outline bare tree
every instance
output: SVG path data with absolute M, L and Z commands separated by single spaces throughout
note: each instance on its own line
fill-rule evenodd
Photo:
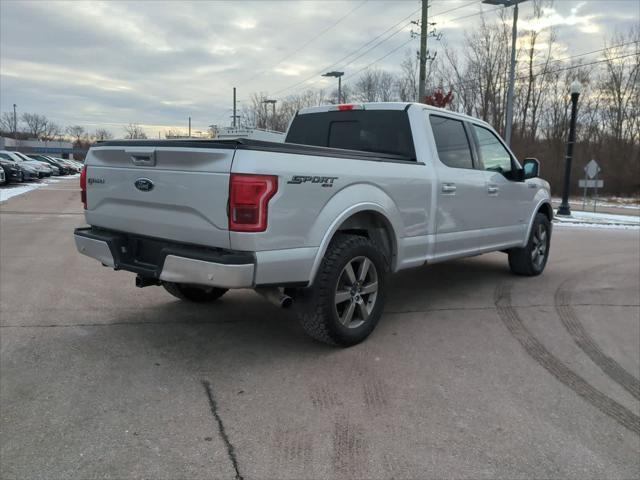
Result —
M 81 143 L 83 138 L 86 134 L 86 132 L 85 128 L 79 125 L 71 125 L 66 128 L 66 133 L 75 139 L 74 142 L 77 143 Z
M 22 113 L 21 119 L 27 127 L 26 133 L 35 138 L 39 138 L 46 132 L 48 120 L 44 115 L 42 115 L 31 113 Z
M 603 110 L 603 118 L 612 136 L 618 141 L 631 141 L 638 140 L 640 133 L 638 129 L 638 116 L 640 109 L 638 102 L 640 95 L 640 28 L 636 27 L 628 36 L 619 35 L 610 42 L 606 42 L 606 48 L 604 54 L 606 68 L 599 86 L 606 99 L 606 106 Z M 618 45 L 634 42 L 633 52 L 629 53 L 625 46 Z
M 113 138 L 113 134 L 108 130 L 103 128 L 97 128 L 93 136 L 94 137 L 96 141 L 102 141 L 109 140 Z
M 401 63 L 401 72 L 396 81 L 397 95 L 400 101 L 409 102 L 416 101 L 418 89 L 417 75 L 419 62 L 411 50 L 410 52 L 406 52 L 405 57 Z
M 58 137 L 62 134 L 62 127 L 58 124 L 52 121 L 47 121 L 44 132 L 41 136 L 44 140 L 48 140 L 49 141 L 53 140 Z
M 354 88 L 354 96 L 357 101 L 366 102 L 374 102 L 378 100 L 380 95 L 380 71 L 373 69 L 367 69 L 358 79 L 355 83 Z
M 147 136 L 142 127 L 138 124 L 131 123 L 124 127 L 126 133 L 125 138 L 130 139 L 146 139 Z
M 531 29 L 526 38 L 527 43 L 526 56 L 527 76 L 519 82 L 525 84 L 518 89 L 520 93 L 518 113 L 520 130 L 519 134 L 524 137 L 535 138 L 537 134 L 539 109 L 542 98 L 547 89 L 545 84 L 548 80 L 547 72 L 552 56 L 552 51 L 555 39 L 555 33 L 552 28 L 547 31 L 536 29 Z M 553 1 L 543 0 L 534 0 L 532 19 L 539 19 L 543 16 L 545 8 L 551 7 Z M 546 47 L 543 51 L 537 47 L 544 34 L 546 38 Z M 538 72 L 534 73 L 534 66 L 543 67 Z
M 13 113 L 7 112 L 3 112 L 0 116 L 0 131 L 5 132 L 14 132 L 14 117 Z

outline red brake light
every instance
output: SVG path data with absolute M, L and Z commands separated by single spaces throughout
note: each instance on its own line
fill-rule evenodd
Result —
M 81 198 L 84 208 L 85 209 L 87 209 L 86 186 L 86 166 L 82 167 L 80 178 Z
M 245 174 L 231 174 L 229 202 L 229 231 L 248 232 L 261 232 L 267 229 L 267 208 L 269 200 L 276 194 L 278 187 L 277 176 Z
M 328 111 L 345 111 L 360 110 L 364 110 L 364 105 L 360 104 L 341 104 L 337 105 L 329 106 Z

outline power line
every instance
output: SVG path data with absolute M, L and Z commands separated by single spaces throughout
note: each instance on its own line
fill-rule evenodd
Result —
M 388 52 L 383 56 L 378 58 L 352 74 L 345 78 L 345 80 L 351 78 L 364 70 L 386 58 L 393 53 L 402 47 L 408 44 L 413 39 L 409 39 L 408 41 Z M 498 7 L 487 11 L 482 11 L 472 14 L 454 18 L 450 21 L 455 21 L 466 18 L 479 15 L 490 12 L 502 7 Z M 434 17 L 448 12 L 441 12 L 438 14 L 434 15 Z M 470 5 L 469 3 L 464 6 Z M 471 3 L 476 3 L 475 1 Z
M 281 59 L 275 64 L 269 67 L 264 68 L 249 78 L 238 84 L 241 85 L 245 84 L 262 75 L 265 71 L 273 69 L 301 51 L 320 37 L 333 28 L 369 1 L 368 0 L 364 0 L 338 19 L 333 23 L 321 31 L 295 50 L 290 53 Z
M 412 22 L 404 23 L 403 22 L 417 13 L 422 9 L 419 8 L 396 23 L 377 36 L 346 56 L 324 68 L 318 72 L 294 84 L 272 93 L 272 95 L 278 95 L 285 91 L 294 89 L 312 79 L 317 77 L 317 80 L 306 86 L 310 87 L 322 80 L 318 78 L 321 73 L 339 64 L 345 67 L 351 64 L 365 55 L 383 43 L 384 43 L 402 31 L 407 26 Z M 375 44 L 359 55 L 343 65 L 341 62 L 366 47 L 402 23 L 404 24 L 400 28 L 386 38 Z M 474 0 L 465 4 L 446 10 L 436 13 L 431 17 L 434 18 L 475 4 L 479 4 L 478 0 Z M 383 59 L 409 43 L 413 39 L 409 39 L 398 47 L 368 65 L 366 68 Z M 451 21 L 455 21 L 495 10 L 495 8 L 486 12 L 482 11 L 456 18 Z M 353 74 L 344 79 L 353 77 Z M 365 69 L 359 69 L 357 73 Z
M 545 70 L 538 72 L 531 76 L 528 74 L 519 76 L 514 79 L 517 81 L 522 80 L 526 80 L 530 78 L 536 78 L 542 75 L 546 75 L 574 69 L 586 67 L 610 61 L 626 58 L 637 55 L 637 53 L 631 53 L 611 58 L 607 58 L 594 61 L 587 63 L 568 66 L 551 70 Z M 471 80 L 467 81 L 451 82 L 452 86 L 458 85 L 463 87 L 471 82 Z M 496 87 L 500 87 L 507 83 L 505 80 L 497 82 L 494 86 Z M 567 58 L 569 59 L 580 56 L 584 56 L 584 53 Z M 616 48 L 615 47 L 607 47 L 609 48 Z
M 363 71 L 367 69 L 372 65 L 382 60 L 387 57 L 401 48 L 405 46 L 409 43 L 415 39 L 412 38 L 401 44 L 373 62 L 358 70 L 347 77 L 346 76 L 345 81 L 353 77 Z
M 272 94 L 275 95 L 294 88 L 308 81 L 309 80 L 317 77 L 327 70 L 331 69 L 353 55 L 357 53 L 399 25 L 417 13 L 421 9 L 417 9 L 384 31 L 355 50 L 346 55 L 337 61 L 327 66 L 315 73 L 304 79 L 277 91 Z M 404 23 L 400 29 L 389 37 L 390 38 L 401 31 L 409 23 Z
M 639 41 L 631 41 L 625 43 L 614 45 L 609 47 L 605 47 L 600 49 L 582 53 L 573 55 L 568 57 L 565 57 L 557 59 L 549 60 L 548 64 L 549 63 L 555 63 L 563 61 L 570 60 L 574 58 L 585 56 L 592 54 L 601 52 L 615 48 L 619 48 L 633 44 L 639 43 Z M 534 67 L 542 66 L 547 64 L 547 62 L 540 62 L 532 66 Z

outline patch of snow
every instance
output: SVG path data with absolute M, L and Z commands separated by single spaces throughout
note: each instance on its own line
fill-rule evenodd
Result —
M 554 222 L 556 225 L 567 226 L 577 226 L 595 228 L 611 228 L 634 229 L 640 229 L 640 217 L 637 216 L 577 211 L 573 211 L 571 216 L 567 217 L 561 216 L 554 216 Z
M 630 223 L 640 225 L 640 217 L 636 216 L 594 212 L 574 211 L 570 218 L 581 220 L 589 220 L 601 222 L 614 223 Z
M 55 178 L 51 177 L 34 182 L 19 184 L 10 184 L 0 188 L 0 204 L 13 197 L 18 196 L 41 187 L 56 183 L 61 183 L 70 180 L 78 180 L 81 174 L 75 174 L 67 176 Z M 79 186 L 76 181 L 70 183 Z
M 608 229 L 631 230 L 640 230 L 640 226 L 636 225 L 624 224 L 615 224 L 593 223 L 569 222 L 556 222 L 554 221 L 555 227 L 563 227 L 561 228 L 570 227 L 588 228 L 603 229 Z
M 13 186 L 3 187 L 0 191 L 0 203 L 1 203 L 11 198 L 28 192 L 36 189 L 44 185 L 44 183 L 30 183 L 28 184 Z
M 596 207 L 636 210 L 640 211 L 640 204 L 637 203 L 637 199 L 628 197 L 608 197 L 597 201 Z M 581 207 L 583 204 L 583 200 L 569 199 L 569 205 L 576 205 Z M 593 202 L 590 196 L 585 204 L 585 208 L 593 208 Z M 561 203 L 561 198 L 553 197 L 552 202 L 558 205 Z

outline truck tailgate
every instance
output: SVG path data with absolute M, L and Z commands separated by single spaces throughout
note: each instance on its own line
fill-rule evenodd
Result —
M 162 146 L 160 140 L 157 146 L 98 146 L 91 149 L 86 158 L 87 198 L 86 220 L 90 225 L 118 231 L 212 247 L 229 248 L 229 239 L 227 209 L 230 170 L 235 150 L 230 144 L 212 148 L 190 148 L 179 146 Z

